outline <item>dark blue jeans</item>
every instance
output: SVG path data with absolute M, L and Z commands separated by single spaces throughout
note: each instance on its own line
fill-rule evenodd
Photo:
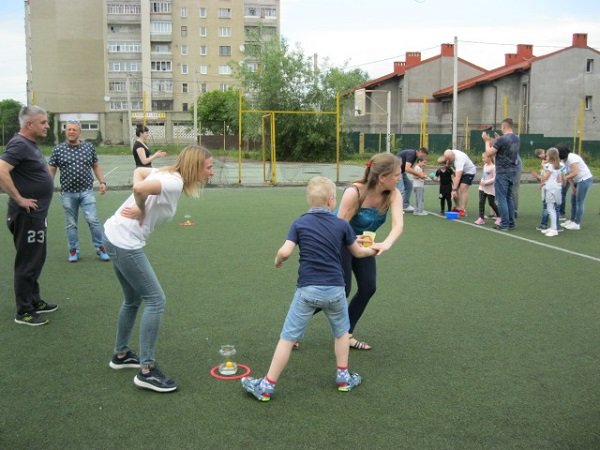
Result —
M 514 219 L 514 208 L 513 195 L 514 173 L 496 173 L 495 184 L 496 203 L 501 219 L 501 228 L 514 228 L 515 224 Z

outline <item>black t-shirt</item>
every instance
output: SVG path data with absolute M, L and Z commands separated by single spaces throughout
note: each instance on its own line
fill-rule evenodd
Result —
M 148 147 L 139 141 L 137 139 L 133 145 L 133 149 L 132 151 L 136 166 L 137 167 L 152 167 L 152 163 L 144 164 L 142 163 L 140 159 L 137 150 L 139 148 L 145 149 L 144 150 L 146 158 L 150 157 L 151 154 Z
M 396 156 L 401 159 L 402 163 L 401 164 L 401 172 L 405 174 L 405 167 L 407 162 L 409 162 L 413 167 L 417 159 L 417 151 L 413 149 L 407 149 L 399 152 L 398 152 Z
M 48 169 L 48 165 L 45 158 L 42 154 L 35 142 L 28 139 L 17 133 L 8 143 L 4 153 L 0 155 L 0 159 L 13 166 L 13 170 L 10 172 L 12 180 L 16 188 L 22 197 L 27 198 L 36 199 L 39 207 L 35 210 L 30 210 L 30 215 L 37 218 L 43 218 L 47 217 L 47 213 L 52 199 L 54 186 L 52 177 Z M 9 213 L 22 210 L 13 199 L 9 197 L 8 206 Z

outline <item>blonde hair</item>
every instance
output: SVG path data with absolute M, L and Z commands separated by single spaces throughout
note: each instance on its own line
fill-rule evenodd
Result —
M 388 153 L 380 153 L 375 155 L 367 162 L 365 171 L 362 179 L 354 181 L 358 183 L 365 185 L 367 191 L 363 197 L 370 191 L 375 189 L 379 183 L 379 176 L 384 176 L 389 175 L 400 169 L 401 165 L 401 159 L 392 154 Z M 384 191 L 382 204 L 379 210 L 381 213 L 386 212 L 390 208 L 392 191 Z M 362 202 L 360 198 L 359 199 L 357 210 Z
M 307 202 L 311 208 L 322 207 L 327 207 L 328 200 L 336 197 L 336 184 L 327 177 L 319 176 L 315 176 L 308 181 L 307 188 Z
M 209 180 L 202 178 L 206 161 L 212 157 L 210 151 L 204 147 L 199 145 L 189 145 L 180 152 L 174 165 L 158 169 L 170 172 L 178 172 L 181 176 L 184 182 L 183 191 L 188 197 L 196 198 L 199 196 L 201 187 Z
M 539 148 L 534 151 L 534 153 L 535 157 L 540 158 L 543 154 L 545 157 L 545 150 L 543 148 Z
M 547 150 L 546 154 L 547 162 L 553 164 L 555 170 L 560 168 L 560 164 L 559 151 L 554 147 L 552 147 Z
M 486 152 L 483 152 L 482 155 L 482 160 L 483 162 L 485 158 L 487 158 L 491 164 L 495 164 L 495 160 L 494 156 L 490 155 L 487 155 Z

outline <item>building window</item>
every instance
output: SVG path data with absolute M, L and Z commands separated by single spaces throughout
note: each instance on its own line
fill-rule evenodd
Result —
M 98 130 L 99 128 L 98 123 L 91 123 L 87 122 L 89 123 L 82 123 L 80 124 L 81 130 L 86 130 L 91 131 Z
M 138 61 L 109 61 L 109 72 L 138 72 L 141 63 Z
M 220 86 L 220 90 L 223 92 L 227 91 L 229 87 L 229 85 L 225 83 L 221 83 Z
M 258 8 L 256 7 L 246 7 L 245 10 L 245 16 L 248 17 L 258 17 Z
M 138 4 L 128 4 L 109 3 L 107 6 L 107 14 L 128 15 L 141 15 L 141 6 Z
M 125 92 L 126 90 L 126 81 L 109 81 L 109 91 L 112 92 Z
M 219 27 L 219 37 L 231 37 L 232 34 L 231 27 Z
M 183 18 L 187 18 L 188 16 L 188 12 L 187 7 L 182 7 L 180 11 L 180 17 Z
M 151 33 L 158 34 L 171 34 L 172 32 L 172 23 L 168 21 L 151 21 Z
M 172 100 L 153 100 L 152 103 L 152 109 L 158 111 L 170 111 L 172 110 L 173 102 Z
M 199 8 L 199 17 L 202 18 L 206 18 L 207 16 L 207 9 L 206 7 L 203 7 Z
M 188 45 L 181 45 L 180 49 L 181 55 L 188 55 Z
M 172 62 L 167 60 L 168 61 L 151 61 L 151 71 L 156 72 L 171 72 L 172 70 Z
M 218 13 L 218 17 L 221 18 L 230 18 L 232 17 L 231 8 L 219 8 Z
M 182 83 L 181 90 L 182 93 L 188 93 L 188 83 Z
M 182 105 L 182 110 L 183 112 L 187 112 L 188 110 L 188 104 L 187 102 L 183 102 Z
M 251 72 L 256 72 L 258 69 L 258 63 L 256 62 L 250 62 L 246 63 L 246 68 Z
M 587 59 L 586 62 L 586 72 L 588 73 L 592 73 L 593 71 L 593 67 L 594 59 Z
M 200 37 L 207 37 L 208 33 L 208 27 L 203 26 L 199 28 L 199 33 Z
M 111 101 L 109 106 L 110 110 L 116 111 L 129 110 L 127 101 Z M 132 100 L 131 105 L 131 109 L 134 110 L 141 110 L 142 108 L 142 101 L 140 100 Z
M 201 83 L 200 88 L 200 92 L 202 93 L 206 93 L 208 91 L 207 84 L 208 83 Z
M 171 2 L 163 1 L 152 1 L 150 4 L 151 12 L 154 13 L 170 13 L 171 11 Z
M 181 64 L 181 74 L 186 75 L 189 73 L 189 69 L 188 64 Z
M 141 42 L 108 42 L 108 53 L 141 53 Z
M 208 74 L 208 65 L 202 64 L 199 67 L 199 73 L 204 75 Z
M 170 45 L 168 44 L 153 43 L 152 46 L 151 51 L 154 53 L 164 53 L 168 54 L 171 53 Z
M 188 27 L 186 26 L 181 26 L 181 37 L 187 37 L 188 33 Z
M 277 15 L 276 12 L 276 8 L 262 8 L 262 12 L 261 16 L 268 19 L 276 19 Z
M 585 110 L 592 110 L 592 96 L 585 96 Z
M 208 52 L 208 46 L 206 45 L 201 45 L 200 48 L 200 55 L 203 56 L 207 56 Z
M 172 80 L 152 80 L 152 92 L 155 93 L 172 93 L 173 91 L 173 84 Z
M 218 71 L 219 75 L 230 75 L 232 72 L 231 67 L 228 65 L 219 65 Z
M 231 46 L 219 46 L 219 55 L 222 56 L 231 56 Z

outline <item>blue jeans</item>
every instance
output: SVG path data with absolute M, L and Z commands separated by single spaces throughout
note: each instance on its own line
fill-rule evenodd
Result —
M 97 216 L 96 207 L 96 200 L 93 191 L 90 190 L 81 192 L 62 192 L 61 197 L 62 204 L 65 211 L 66 223 L 66 231 L 68 246 L 69 249 L 75 249 L 79 250 L 78 233 L 78 220 L 79 208 L 81 207 L 85 219 L 89 227 L 94 247 L 99 247 L 103 245 L 104 237 L 102 226 Z
M 575 184 L 575 188 L 572 192 L 571 199 L 571 221 L 577 223 L 575 224 L 580 224 L 584 211 L 584 202 L 587 195 L 589 189 L 592 185 L 593 180 L 591 177 L 587 179 L 582 181 Z
M 501 219 L 500 228 L 515 228 L 514 215 L 513 188 L 514 180 L 514 173 L 508 172 L 509 173 L 502 172 L 504 173 L 497 173 L 495 180 L 495 197 L 496 203 Z
M 412 192 L 413 187 L 413 183 L 404 172 L 401 177 L 397 184 L 397 189 L 401 192 L 403 199 L 403 209 L 406 209 L 409 205 L 410 196 Z
M 561 196 L 562 200 L 560 208 L 560 214 L 561 216 L 565 216 L 566 200 L 566 196 L 569 189 L 570 183 L 565 183 L 562 187 L 561 192 Z
M 309 321 L 317 310 L 322 310 L 325 314 L 329 322 L 333 336 L 338 338 L 348 333 L 350 325 L 348 315 L 348 311 L 344 286 L 306 286 L 297 288 L 289 310 L 284 323 L 280 338 L 290 341 L 298 341 L 303 337 Z
M 153 269 L 142 249 L 130 250 L 122 249 L 105 240 L 105 246 L 111 258 L 116 276 L 121 285 L 123 293 L 123 299 L 118 318 L 115 352 L 123 352 L 128 350 L 132 330 L 134 326 L 138 310 L 143 302 L 144 307 L 139 330 L 140 362 L 143 367 L 153 367 L 155 360 L 155 349 L 159 333 L 160 323 L 163 314 L 166 301 L 166 297 Z

